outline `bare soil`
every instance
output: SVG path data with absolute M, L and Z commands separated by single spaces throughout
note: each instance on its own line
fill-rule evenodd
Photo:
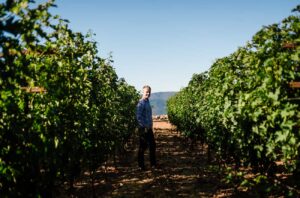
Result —
M 75 182 L 75 189 L 71 194 L 67 190 L 67 183 L 60 192 L 60 197 L 156 197 L 235 197 L 253 197 L 241 191 L 237 192 L 235 189 L 224 182 L 224 174 L 217 163 L 209 162 L 208 164 L 206 148 L 198 142 L 191 150 L 187 140 L 181 136 L 171 124 L 165 121 L 154 121 L 154 130 L 157 147 L 157 160 L 160 167 L 157 169 L 150 169 L 148 151 L 145 154 L 145 162 L 147 170 L 143 171 L 139 170 L 137 163 L 138 137 L 134 138 L 125 151 L 115 162 L 111 161 L 100 167 L 95 175 L 94 185 L 93 186 L 88 172 Z

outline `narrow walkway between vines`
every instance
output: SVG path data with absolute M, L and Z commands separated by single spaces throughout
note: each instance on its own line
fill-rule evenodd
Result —
M 232 189 L 227 187 L 222 181 L 219 171 L 218 165 L 207 164 L 207 154 L 200 143 L 196 144 L 192 150 L 186 139 L 166 122 L 155 122 L 154 125 L 157 148 L 157 160 L 160 166 L 160 169 L 150 169 L 149 164 L 148 149 L 145 155 L 145 159 L 147 170 L 143 171 L 139 170 L 137 164 L 137 153 L 138 143 L 137 138 L 132 142 L 130 146 L 122 157 L 117 159 L 115 165 L 112 161 L 99 169 L 96 175 L 94 189 L 92 187 L 91 182 L 89 177 L 83 178 L 76 182 L 75 191 L 71 197 L 93 197 L 93 193 L 97 197 L 227 197 L 232 195 Z

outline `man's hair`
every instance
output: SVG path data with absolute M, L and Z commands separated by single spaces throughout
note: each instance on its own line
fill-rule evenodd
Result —
M 144 90 L 146 88 L 150 90 L 151 92 L 151 87 L 148 85 L 144 85 L 143 88 Z

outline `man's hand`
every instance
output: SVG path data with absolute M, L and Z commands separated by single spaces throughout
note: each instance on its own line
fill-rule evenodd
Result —
M 141 128 L 139 128 L 138 131 L 139 131 L 139 135 L 145 135 L 148 131 L 149 130 L 145 127 Z

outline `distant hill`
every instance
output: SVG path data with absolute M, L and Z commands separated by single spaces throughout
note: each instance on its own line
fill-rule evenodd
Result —
M 157 93 L 152 93 L 150 98 L 150 102 L 152 107 L 152 114 L 155 115 L 162 115 L 167 114 L 166 109 L 166 101 L 167 101 L 169 97 L 170 97 L 177 93 L 175 92 L 155 92 Z

